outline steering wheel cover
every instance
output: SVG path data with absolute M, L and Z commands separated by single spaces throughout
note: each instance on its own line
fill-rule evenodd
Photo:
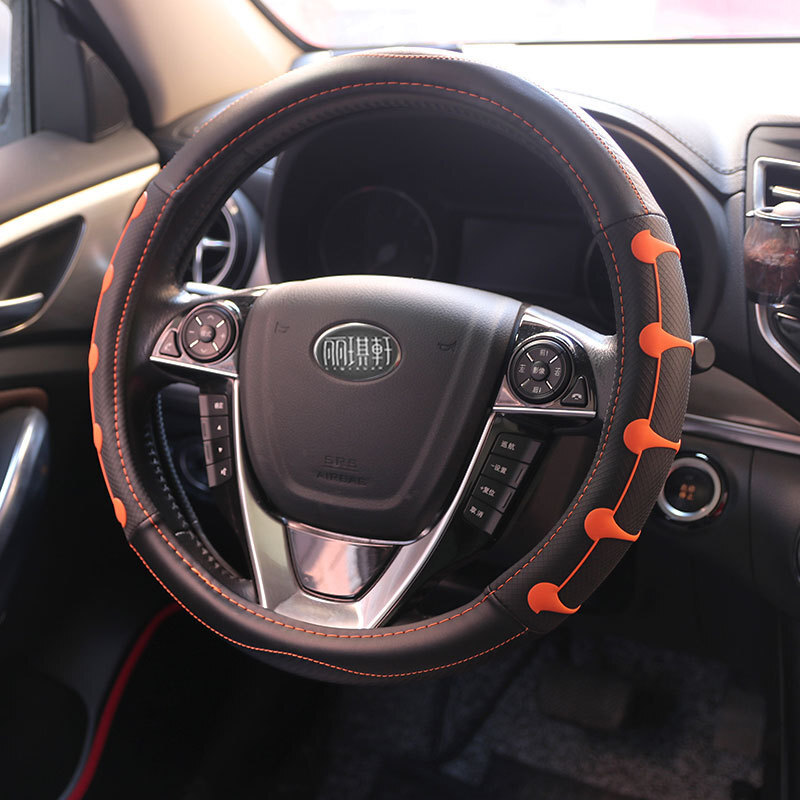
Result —
M 164 588 L 203 624 L 230 641 L 288 669 L 333 680 L 381 680 L 442 672 L 492 652 L 527 633 L 546 633 L 581 605 L 636 539 L 654 503 L 678 446 L 688 394 L 690 355 L 688 308 L 678 254 L 667 223 L 634 167 L 599 126 L 552 95 L 512 75 L 456 57 L 404 50 L 341 56 L 324 65 L 299 70 L 242 96 L 196 134 L 150 184 L 129 219 L 103 281 L 89 353 L 90 389 L 95 443 L 115 512 L 132 547 Z M 132 365 L 145 361 L 159 333 L 172 316 L 178 278 L 175 267 L 209 215 L 245 175 L 301 133 L 342 115 L 398 106 L 464 117 L 514 138 L 561 172 L 584 210 L 603 253 L 611 279 L 617 319 L 617 381 L 605 412 L 602 434 L 590 472 L 559 524 L 524 558 L 488 587 L 474 602 L 424 623 L 366 631 L 330 629 L 301 624 L 266 610 L 230 589 L 224 569 L 212 554 L 187 549 L 184 524 L 141 436 L 146 392 Z

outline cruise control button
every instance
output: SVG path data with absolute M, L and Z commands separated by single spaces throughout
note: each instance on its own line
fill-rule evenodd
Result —
M 588 403 L 588 393 L 585 378 L 579 377 L 561 401 L 561 405 L 572 407 L 586 407 Z
M 505 510 L 514 494 L 514 489 L 490 478 L 481 476 L 476 483 L 473 493 L 473 497 L 478 498 L 502 513 Z
M 228 436 L 230 432 L 229 427 L 229 421 L 227 417 L 218 416 L 220 417 L 201 417 L 201 433 L 204 441 Z
M 497 480 L 505 484 L 514 488 L 518 487 L 526 471 L 527 465 L 523 463 L 492 454 L 488 457 L 482 473 L 483 475 Z
M 540 446 L 539 442 L 531 438 L 515 434 L 501 434 L 498 435 L 492 448 L 492 453 L 506 456 L 522 462 L 529 463 L 533 460 Z
M 223 461 L 207 466 L 207 474 L 209 487 L 214 487 L 219 485 L 230 479 L 232 475 L 232 464 L 229 458 Z
M 230 441 L 227 437 L 223 438 L 215 439 L 203 442 L 206 465 L 209 465 L 230 458 L 231 454 Z
M 464 509 L 464 518 L 473 525 L 479 528 L 487 534 L 493 534 L 502 518 L 502 514 L 474 497 L 468 500 Z
M 228 415 L 228 397 L 222 394 L 201 395 L 199 397 L 199 407 L 201 416 L 205 417 L 223 415 Z

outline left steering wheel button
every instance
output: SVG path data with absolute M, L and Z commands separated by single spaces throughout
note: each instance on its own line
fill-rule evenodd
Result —
M 217 463 L 207 466 L 207 474 L 209 487 L 215 487 L 229 480 L 232 476 L 232 463 L 230 459 L 226 459 Z
M 229 409 L 227 396 L 223 394 L 216 394 L 202 395 L 199 396 L 199 407 L 201 416 L 205 417 L 220 416 L 227 416 Z
M 201 429 L 202 439 L 206 441 L 217 438 L 226 437 L 229 435 L 230 431 L 229 421 L 227 417 L 223 416 L 207 417 L 203 416 L 200 420 L 201 424 Z
M 162 343 L 159 349 L 159 354 L 163 356 L 174 357 L 180 357 L 180 351 L 178 343 L 177 331 L 171 330 Z
M 231 453 L 230 440 L 226 437 L 203 442 L 205 461 L 208 466 L 213 464 L 231 458 Z

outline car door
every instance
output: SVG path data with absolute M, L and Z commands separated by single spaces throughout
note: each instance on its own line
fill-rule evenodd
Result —
M 103 60 L 74 31 L 73 21 L 64 8 L 48 0 L 0 0 L 0 604 L 5 603 L 23 553 L 47 525 L 48 515 L 81 506 L 81 492 L 97 482 L 87 478 L 97 469 L 84 452 L 83 438 L 89 439 L 85 386 L 86 358 L 96 296 L 119 234 L 136 199 L 158 168 L 158 154 L 152 143 L 133 124 L 126 91 Z M 42 494 L 47 474 L 56 479 L 46 495 Z

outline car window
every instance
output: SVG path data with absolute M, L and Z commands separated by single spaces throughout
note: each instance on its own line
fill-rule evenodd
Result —
M 458 14 L 453 14 L 453 0 L 395 0 L 389 3 L 365 3 L 361 0 L 258 0 L 298 37 L 318 46 L 340 48 L 373 45 L 497 42 L 617 41 L 695 39 L 785 38 L 800 35 L 800 4 L 795 0 L 774 0 L 759 4 L 746 0 L 494 0 L 490 3 L 479 0 L 467 0 L 458 5 Z
M 0 0 L 0 146 L 25 136 L 27 129 L 26 87 L 23 75 L 24 55 L 21 49 L 22 35 L 28 11 L 27 0 Z
M 4 124 L 8 115 L 8 98 L 10 86 L 11 60 L 11 22 L 12 18 L 10 9 L 4 0 L 0 0 L 0 125 Z

